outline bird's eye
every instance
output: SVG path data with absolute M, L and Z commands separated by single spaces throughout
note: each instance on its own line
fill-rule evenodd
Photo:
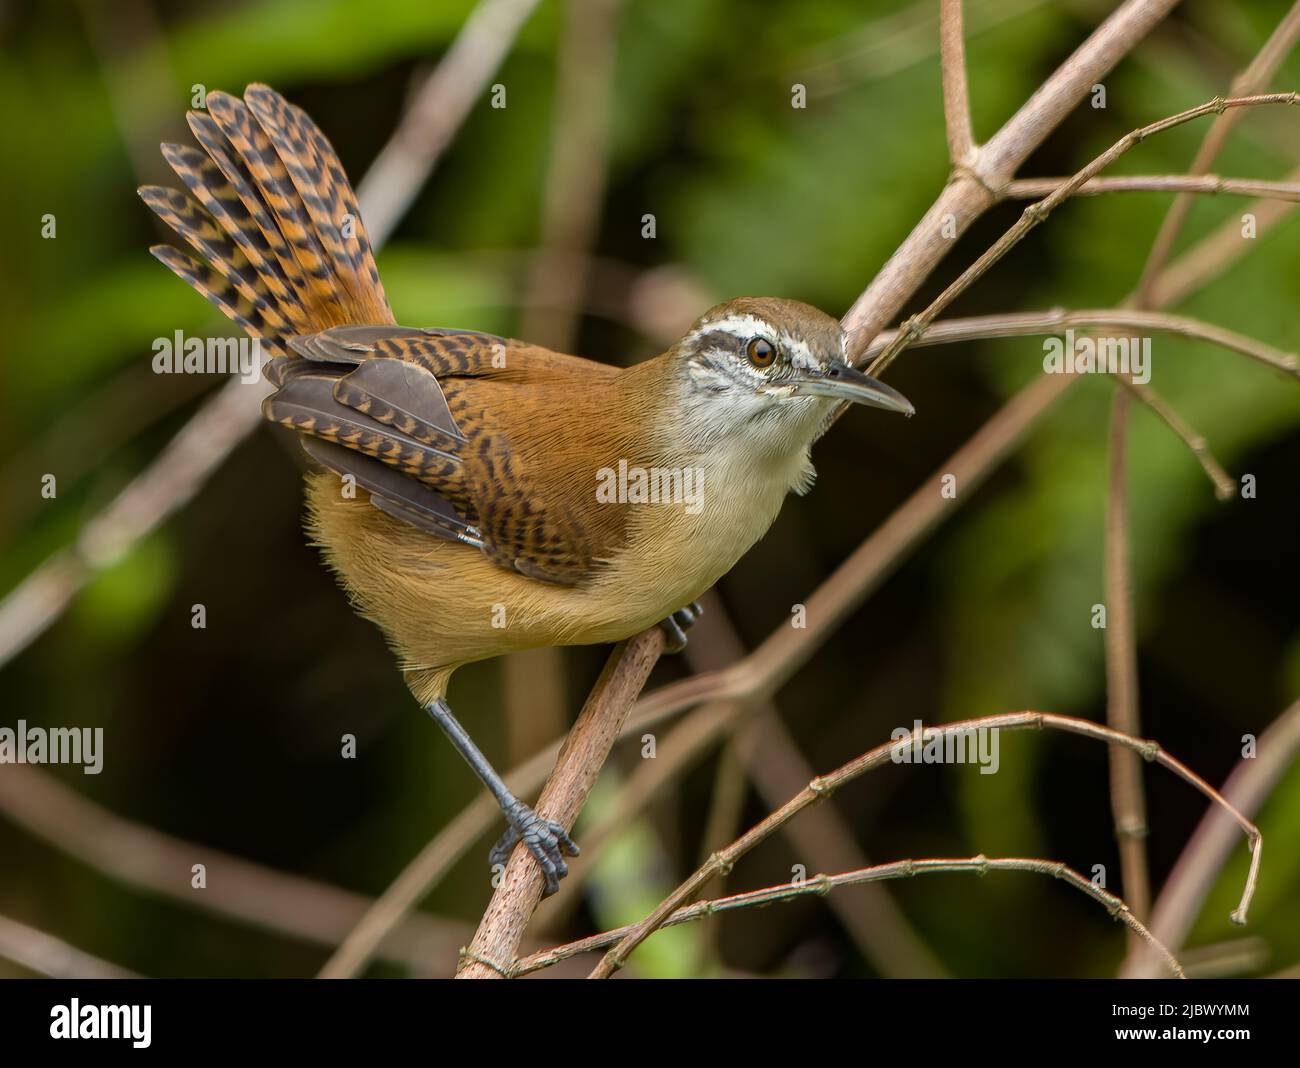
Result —
M 775 346 L 767 339 L 761 336 L 750 339 L 746 346 L 746 354 L 750 362 L 756 367 L 763 368 L 770 366 L 774 361 L 776 353 Z

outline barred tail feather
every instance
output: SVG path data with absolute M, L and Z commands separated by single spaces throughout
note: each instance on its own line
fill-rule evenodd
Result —
M 352 189 L 332 147 L 307 115 L 266 86 L 255 84 L 247 88 L 244 100 L 216 91 L 208 95 L 208 112 L 190 112 L 189 124 L 204 152 L 188 146 L 163 145 L 164 156 L 190 192 L 151 186 L 140 189 L 141 198 L 193 248 L 197 258 L 165 245 L 151 250 L 156 257 L 251 335 L 260 338 L 272 356 L 291 356 L 290 339 L 340 325 L 394 324 Z
M 155 245 L 150 248 L 151 254 L 204 297 L 251 336 L 259 340 L 269 357 L 286 357 L 290 355 L 276 333 L 267 323 L 258 309 L 228 279 L 209 263 L 198 260 L 169 245 Z

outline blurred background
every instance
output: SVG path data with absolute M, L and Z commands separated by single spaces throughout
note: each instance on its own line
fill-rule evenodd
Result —
M 371 899 L 479 793 L 478 783 L 411 699 L 377 630 L 355 616 L 302 534 L 301 451 L 288 433 L 257 425 L 169 519 L 93 575 L 47 629 L 0 666 L 1 725 L 103 727 L 104 772 L 0 765 L 0 914 L 127 970 L 154 976 L 312 976 Z M 509 333 L 619 364 L 653 355 L 713 302 L 746 293 L 794 296 L 841 315 L 933 200 L 947 175 L 934 2 L 845 0 L 580 0 L 536 5 L 376 257 L 399 322 Z M 153 338 L 223 332 L 226 322 L 147 254 L 149 244 L 173 240 L 134 194 L 139 183 L 176 184 L 156 144 L 190 140 L 183 116 L 195 92 L 266 81 L 313 115 L 358 183 L 476 7 L 467 0 L 272 0 L 215 5 L 174 0 L 0 3 L 0 93 L 7 144 L 0 188 L 5 237 L 0 267 L 0 590 L 10 594 L 37 566 L 56 589 L 78 536 L 224 384 L 215 376 L 153 374 Z M 774 698 L 777 716 L 698 748 L 685 768 L 587 854 L 529 931 L 534 949 L 639 919 L 706 856 L 822 772 L 886 740 L 893 728 L 1030 708 L 1105 720 L 1105 668 L 1090 606 L 1101 601 L 1110 379 L 1077 384 L 985 484 L 961 502 Z M 1300 557 L 1294 501 L 1300 458 L 1300 384 L 1204 343 L 1156 335 L 1153 382 L 1235 476 L 1255 475 L 1258 496 L 1220 504 L 1190 452 L 1145 408 L 1132 411 L 1129 484 L 1142 729 L 1216 785 L 1238 762 L 1243 734 L 1260 734 L 1300 693 Z M 842 891 L 661 932 L 635 953 L 628 973 L 647 976 L 1100 976 L 1116 974 L 1126 936 L 1096 903 L 1045 876 L 939 876 Z M 1039 337 L 909 350 L 888 376 L 918 407 L 911 421 L 852 411 L 814 450 L 819 480 L 720 584 L 691 652 L 696 666 L 729 662 L 758 643 L 1017 389 L 1042 373 Z M 1004 734 L 998 775 L 967 767 L 885 768 L 846 788 L 798 840 L 779 835 L 745 858 L 709 895 L 777 884 L 829 857 L 1045 856 L 1121 888 L 1103 746 L 1061 734 Z M 1127 131 L 1222 93 L 1291 6 L 1284 0 L 1189 0 L 1106 79 L 1106 109 L 1079 107 L 1020 173 L 1070 174 Z M 1070 201 L 947 314 L 1114 306 L 1134 288 L 1170 196 L 1126 192 Z M 1249 928 L 1229 926 L 1248 858 L 1239 841 L 1189 939 L 1212 971 L 1267 976 L 1300 963 L 1300 766 L 1291 767 L 1258 816 L 1268 848 Z M 470 666 L 457 674 L 450 699 L 498 767 L 514 767 L 563 733 L 609 652 L 592 647 Z M 987 138 L 1114 6 L 1103 1 L 970 0 L 965 17 L 976 138 Z M 1287 216 L 1233 267 L 1175 309 L 1295 352 L 1300 220 Z M 491 893 L 484 854 L 501 829 L 493 822 L 367 968 L 367 975 L 448 975 Z M 1300 128 L 1292 108 L 1246 114 L 1214 169 L 1223 175 L 1280 180 L 1300 163 Z M 1184 782 L 1148 767 L 1149 862 L 1159 888 L 1207 806 Z M 1109 173 L 1182 173 L 1205 133 L 1204 121 L 1150 139 Z M 643 763 L 639 738 L 620 743 L 576 831 L 583 844 Z M 1019 205 L 1001 205 L 967 234 L 919 295 L 915 311 L 1016 218 Z M 1194 205 L 1179 250 L 1247 210 L 1242 199 L 1205 196 Z M 660 663 L 650 689 L 691 671 L 680 656 Z M 1300 61 L 1289 59 L 1274 87 L 1300 87 Z M 191 888 L 191 865 L 206 865 L 208 888 Z M 585 973 L 588 957 L 542 975 Z M 41 496 L 44 474 L 57 474 L 57 498 Z M 0 974 L 29 975 L 27 966 L 0 959 Z M 673 727 L 655 729 L 661 760 Z

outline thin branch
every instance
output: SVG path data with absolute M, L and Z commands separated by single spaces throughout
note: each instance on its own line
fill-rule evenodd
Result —
M 894 740 L 877 747 L 828 774 L 812 780 L 804 790 L 724 849 L 717 852 L 611 949 L 592 972 L 590 978 L 608 978 L 625 963 L 631 952 L 656 930 L 716 872 L 730 870 L 740 858 L 773 834 L 781 825 L 852 780 L 891 761 L 913 744 L 913 732 L 909 731 Z M 991 716 L 922 729 L 918 740 L 922 746 L 932 739 L 979 730 L 1057 729 L 1110 744 L 1122 745 L 1167 768 L 1231 814 L 1247 838 L 1252 858 L 1240 905 L 1233 914 L 1234 922 L 1243 923 L 1256 886 L 1263 843 L 1258 828 L 1191 769 L 1164 751 L 1157 742 L 1132 737 L 1083 719 L 1042 712 L 1019 712 Z
M 596 237 L 608 179 L 615 53 L 617 44 L 619 0 L 564 0 L 562 33 L 556 60 L 556 100 L 542 215 L 540 247 L 530 269 L 520 336 L 557 351 L 571 352 L 590 265 L 590 252 Z
M 358 186 L 358 196 L 368 235 L 376 249 L 386 241 L 415 198 L 436 163 L 503 62 L 520 30 L 539 0 L 479 0 L 444 56 L 414 97 L 410 107 Z
M 1136 641 L 1128 546 L 1127 445 L 1131 395 L 1122 389 L 1113 394 L 1109 446 L 1104 551 L 1106 622 L 1104 633 L 1108 725 L 1129 736 L 1140 733 Z M 1140 758 L 1136 753 L 1116 745 L 1109 747 L 1111 808 L 1121 861 L 1121 886 L 1133 912 L 1142 919 L 1149 914 L 1151 895 L 1145 840 L 1149 832 Z
M 0 958 L 11 960 L 31 971 L 48 978 L 63 979 L 127 979 L 140 978 L 137 974 L 87 953 L 54 936 L 4 916 L 0 916 Z
M 1034 228 L 1041 223 L 1081 185 L 1147 138 L 1209 114 L 1221 114 L 1226 109 L 1277 104 L 1294 106 L 1299 98 L 1295 92 L 1228 98 L 1216 98 L 1203 104 L 1157 121 L 1128 133 L 1075 174 L 1069 181 L 1055 189 L 1049 196 L 1026 207 L 1017 221 L 987 250 L 922 311 L 907 320 L 892 343 L 875 358 L 867 371 L 874 376 L 881 374 L 908 345 L 923 334 L 936 317 L 962 293 L 982 277 Z
M 1106 599 L 1119 609 L 1116 629 L 1107 629 L 1106 646 L 1108 721 L 1112 727 L 1132 734 L 1139 731 L 1137 666 L 1127 545 L 1126 440 L 1129 417 L 1128 393 L 1120 392 L 1114 398 L 1106 538 Z M 1146 917 L 1150 891 L 1150 881 L 1144 842 L 1147 833 L 1146 810 L 1141 768 L 1135 755 L 1115 746 L 1109 747 L 1112 808 L 1120 846 L 1123 886 L 1137 902 L 1139 914 Z M 1138 306 L 1150 306 L 1153 286 L 1159 277 L 1191 203 L 1186 192 L 1178 197 L 1165 217 L 1133 296 Z M 1220 112 L 1208 131 L 1192 169 L 1193 176 L 1212 177 L 1210 192 L 1227 192 L 1227 181 L 1205 175 L 1241 111 Z M 1243 94 L 1259 91 L 1272 72 L 1264 72 L 1259 57 L 1234 87 L 1234 93 Z M 1221 499 L 1225 499 L 1226 478 L 1216 464 L 1206 468 L 1207 446 L 1204 453 L 1197 452 Z M 1131 939 L 1128 960 L 1137 957 L 1138 941 Z M 1261 55 L 1269 53 L 1278 36 L 1276 31 Z M 1159 414 L 1153 394 L 1143 400 Z
M 1233 825 L 1216 809 L 1205 815 L 1187 843 L 1157 899 L 1150 923 L 1157 936 L 1176 948 L 1182 945 L 1231 853 L 1234 834 Z M 1242 812 L 1253 817 L 1300 755 L 1300 701 L 1294 702 L 1257 738 L 1255 755 L 1241 760 L 1228 778 L 1221 793 Z M 1151 961 L 1142 956 L 1131 955 L 1121 975 L 1140 979 L 1152 974 Z
M 1300 2 L 1296 2 L 1283 18 L 1253 60 L 1235 79 L 1230 91 L 1234 95 L 1246 95 L 1263 91 L 1268 85 L 1300 36 Z M 1193 198 L 1185 193 L 1176 198 L 1163 220 L 1144 267 L 1137 287 L 1138 303 L 1149 307 L 1153 301 L 1153 287 L 1158 276 L 1162 273 L 1191 209 Z M 1199 176 L 1207 172 L 1222 149 L 1242 113 L 1233 110 L 1219 115 L 1209 129 L 1189 169 L 1189 176 Z
M 834 875 L 819 874 L 797 883 L 787 883 L 683 906 L 670 914 L 661 926 L 674 926 L 718 914 L 795 900 L 807 896 L 825 896 L 834 889 L 931 874 L 973 874 L 983 878 L 989 871 L 1024 871 L 1057 877 L 1103 905 L 1112 916 L 1163 957 L 1171 973 L 1178 978 L 1187 978 L 1177 959 L 1151 934 L 1122 899 L 1097 886 L 1062 862 L 1028 858 L 988 858 L 982 855 L 969 858 L 943 858 L 909 859 L 864 867 Z M 576 956 L 618 943 L 633 932 L 635 925 L 628 925 L 521 958 L 510 970 L 511 978 L 535 972 Z
M 937 17 L 933 0 L 914 0 L 910 5 L 885 15 L 867 20 L 848 33 L 795 55 L 790 65 L 808 85 L 810 98 L 816 99 L 841 92 L 851 86 L 897 74 L 925 62 L 938 51 Z M 972 0 L 966 7 L 965 36 L 971 39 L 1044 5 L 1048 0 Z
M 181 839 L 125 818 L 88 799 L 52 775 L 33 766 L 10 764 L 0 774 L 0 810 L 12 823 L 114 881 L 148 895 L 213 913 L 217 916 L 319 946 L 334 947 L 374 903 L 367 896 L 261 865 L 201 843 Z M 374 948 L 382 958 L 425 975 L 449 969 L 468 931 L 468 925 L 423 914 L 406 917 Z M 210 885 L 199 893 L 190 886 L 190 867 L 200 860 L 207 866 Z
M 1198 462 L 1214 487 L 1216 498 L 1221 501 L 1229 500 L 1236 493 L 1236 484 L 1213 455 L 1205 438 L 1193 430 L 1172 406 L 1147 385 L 1137 383 L 1124 374 L 1114 374 L 1115 378 L 1123 388 L 1135 396 L 1164 422 L 1183 442 Z
M 1094 196 L 1118 192 L 1176 192 L 1182 194 L 1224 195 L 1255 197 L 1293 202 L 1300 201 L 1300 182 L 1229 178 L 1206 174 L 1202 175 L 1141 175 L 1092 178 L 1073 190 L 1072 196 Z M 1001 190 L 1008 199 L 1036 199 L 1050 195 L 1069 182 L 1068 178 L 1051 177 L 1013 180 Z M 1241 112 L 1227 112 L 1234 115 Z
M 827 904 L 865 960 L 883 977 L 945 977 L 947 972 L 884 886 L 865 886 L 853 895 L 834 895 Z M 735 722 L 727 729 L 732 741 L 722 756 L 733 755 L 739 781 L 747 778 L 765 804 L 775 808 L 815 774 L 804 759 L 793 736 L 785 728 L 773 700 L 748 703 L 735 702 L 721 707 L 732 710 Z M 787 823 L 782 832 L 797 855 L 809 870 L 840 871 L 867 867 L 871 862 L 859 846 L 855 834 L 834 802 L 809 811 L 803 820 Z M 711 593 L 705 600 L 705 617 L 696 625 L 685 653 L 689 666 L 696 672 L 721 668 L 742 658 L 746 651 L 717 595 Z M 707 824 L 702 844 L 706 852 L 731 839 L 742 827 L 739 810 L 727 814 L 728 829 L 722 829 L 723 816 Z M 712 715 L 715 706 L 706 706 L 691 713 L 683 724 Z M 660 761 L 673 740 L 671 735 L 660 748 Z M 719 767 L 718 778 L 723 781 L 725 768 Z
M 945 121 L 950 163 L 955 167 L 969 165 L 974 146 L 968 89 L 963 24 L 962 0 L 940 0 L 940 49 Z
M 1170 333 L 1207 342 L 1250 358 L 1293 377 L 1300 378 L 1300 361 L 1296 354 L 1283 351 L 1249 336 L 1184 315 L 1119 307 L 1102 309 L 1055 309 L 1015 313 L 1004 313 L 937 321 L 930 325 L 922 336 L 913 342 L 913 347 L 926 347 L 980 339 L 1059 334 L 1068 329 L 1094 329 L 1100 331 L 1131 330 Z M 883 352 L 900 335 L 898 330 L 881 332 L 865 353 L 867 357 Z
M 1153 282 L 1147 295 L 1142 302 L 1143 307 L 1166 307 L 1177 304 L 1222 273 L 1252 242 L 1243 239 L 1242 218 L 1238 216 L 1229 218 L 1159 275 Z M 1253 201 L 1241 214 L 1253 216 L 1256 234 L 1261 236 L 1295 211 L 1293 203 L 1273 200 Z M 1300 167 L 1288 174 L 1288 181 L 1300 181 Z
M 235 376 L 188 421 L 157 458 L 102 511 L 85 526 L 74 546 L 60 550 L 44 561 L 0 602 L 0 667 L 45 631 L 94 575 L 121 559 L 130 548 L 186 504 L 238 443 L 261 421 L 259 405 L 269 386 L 265 383 L 246 384 Z
M 999 198 L 994 191 L 1013 178 L 1016 170 L 1088 93 L 1093 85 L 1139 44 L 1142 38 L 1178 4 L 1179 0 L 1125 0 L 1086 40 L 975 155 L 974 161 L 943 189 L 937 199 L 841 320 L 851 338 L 849 353 L 853 358 L 901 311 L 936 266 L 956 244 L 950 235 L 959 236 Z
M 882 977 L 917 978 L 942 978 L 949 972 L 921 937 L 892 895 L 882 892 L 869 898 L 865 889 L 857 894 L 830 898 L 828 905 Z M 815 775 L 781 719 L 773 713 L 763 714 L 768 705 L 759 705 L 760 713 L 754 725 L 758 743 L 746 753 L 749 774 L 764 804 L 774 809 Z M 869 867 L 870 859 L 865 855 L 850 825 L 833 803 L 810 808 L 801 820 L 790 821 L 782 830 L 796 852 L 814 870 L 845 870 Z
M 637 697 L 663 649 L 664 633 L 656 626 L 616 646 L 561 749 L 555 767 L 536 807 L 540 815 L 571 829 Z M 457 978 L 487 978 L 503 976 L 502 965 L 514 960 L 526 926 L 541 897 L 544 876 L 527 849 L 514 850 L 470 945 L 463 952 Z

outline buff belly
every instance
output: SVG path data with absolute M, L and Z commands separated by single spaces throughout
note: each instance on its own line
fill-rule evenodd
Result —
M 641 505 L 633 513 L 628 544 L 584 585 L 564 587 L 533 580 L 492 563 L 477 549 L 430 535 L 394 519 L 370 505 L 363 491 L 353 499 L 342 498 L 336 476 L 318 473 L 307 476 L 308 528 L 360 612 L 381 628 L 398 657 L 416 696 L 424 702 L 444 693 L 450 673 L 461 664 L 519 650 L 545 646 L 606 643 L 621 640 L 658 622 L 711 587 L 765 531 L 774 519 L 790 483 L 786 477 L 759 479 L 725 514 L 706 506 L 692 516 L 679 505 Z

